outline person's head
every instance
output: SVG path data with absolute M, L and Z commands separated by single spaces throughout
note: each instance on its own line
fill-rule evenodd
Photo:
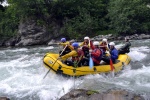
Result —
M 93 44 L 96 48 L 98 48 L 100 44 L 98 41 L 94 41 Z
M 61 38 L 61 42 L 66 42 L 66 38 Z
M 110 45 L 110 49 L 113 49 L 115 45 L 115 43 L 114 42 L 110 42 L 109 45 Z
M 84 42 L 88 43 L 90 38 L 86 36 L 85 38 L 84 36 Z
M 107 39 L 105 38 L 101 41 L 105 44 L 107 44 Z
M 125 41 L 128 42 L 129 41 L 129 37 L 125 37 Z
M 73 49 L 77 49 L 79 46 L 80 45 L 76 42 L 75 42 L 71 45 L 75 48 Z

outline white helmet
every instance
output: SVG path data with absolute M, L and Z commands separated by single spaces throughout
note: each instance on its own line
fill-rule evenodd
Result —
M 109 45 L 115 46 L 115 43 L 114 42 L 110 42 Z
M 94 45 L 98 45 L 99 47 L 100 43 L 98 41 L 94 41 L 93 44 Z
M 84 37 L 84 40 L 87 39 L 89 40 L 89 37 Z
M 107 42 L 107 39 L 105 38 L 101 41 L 103 42 Z

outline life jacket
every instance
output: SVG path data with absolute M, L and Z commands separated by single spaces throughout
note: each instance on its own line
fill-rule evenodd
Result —
M 97 52 L 95 51 L 100 50 L 101 52 L 101 54 L 97 57 L 93 56 L 94 59 L 98 61 L 100 61 L 102 58 L 103 54 L 103 50 L 99 48 L 96 48 L 96 50 L 95 48 L 93 52 Z
M 106 45 L 103 43 L 100 44 L 101 47 L 100 48 L 104 51 L 102 52 L 106 52 L 107 48 L 106 50 L 107 47 L 102 47 Z
M 78 49 L 77 52 L 77 56 L 73 56 L 72 59 L 72 61 L 79 61 L 83 59 L 84 53 L 81 49 Z

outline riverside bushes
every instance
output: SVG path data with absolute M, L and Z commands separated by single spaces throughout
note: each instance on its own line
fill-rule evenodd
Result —
M 3 37 L 9 37 L 13 36 L 17 34 L 18 26 L 20 21 L 28 20 L 28 17 L 37 21 L 37 25 L 42 25 L 46 26 L 50 31 L 51 29 L 51 23 L 55 22 L 61 26 L 61 30 L 58 32 L 65 34 L 65 36 L 68 36 L 72 38 L 76 38 L 81 37 L 87 35 L 92 36 L 100 34 L 106 34 L 110 32 L 113 34 L 117 33 L 118 34 L 146 33 L 150 33 L 150 7 L 149 0 L 129 0 L 131 1 L 125 0 L 7 0 L 9 5 L 9 6 L 3 8 L 6 10 L 0 10 L 0 36 Z M 0 0 L 1 3 L 5 0 Z

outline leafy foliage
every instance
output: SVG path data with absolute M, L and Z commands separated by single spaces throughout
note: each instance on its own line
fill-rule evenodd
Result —
M 25 20 L 32 19 L 36 20 L 38 25 L 43 25 L 47 27 L 47 29 L 51 30 L 52 26 L 58 24 L 61 28 L 60 33 L 62 33 L 71 38 L 76 38 L 88 35 L 92 36 L 100 34 L 117 33 L 122 34 L 122 33 L 126 34 L 139 33 L 146 33 L 150 32 L 150 15 L 149 0 L 96 0 L 7 0 L 10 6 L 6 7 L 4 11 L 0 10 L 0 35 L 3 36 L 8 36 L 10 37 L 16 35 L 18 28 L 19 22 Z M 0 0 L 0 2 L 4 2 L 4 0 Z M 57 24 L 52 24 L 52 23 L 56 23 Z
M 129 0 L 131 1 L 123 0 L 112 0 L 114 1 L 110 1 L 108 8 L 109 13 L 108 14 L 109 19 L 111 20 L 110 23 L 110 27 L 115 30 L 117 31 L 115 32 L 122 33 L 138 33 L 145 32 L 145 33 L 150 31 L 150 9 L 145 5 L 147 5 L 147 1 L 145 0 L 145 2 L 142 0 Z

